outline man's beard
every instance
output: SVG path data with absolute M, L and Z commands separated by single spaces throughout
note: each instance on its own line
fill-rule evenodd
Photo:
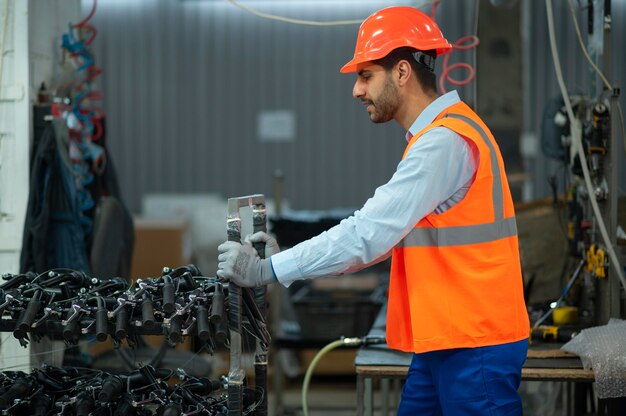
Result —
M 375 123 L 385 123 L 393 118 L 399 106 L 399 101 L 397 88 L 389 75 L 386 75 L 384 87 L 382 92 L 376 100 L 371 100 L 371 104 L 373 105 L 373 110 L 370 116 L 371 121 Z

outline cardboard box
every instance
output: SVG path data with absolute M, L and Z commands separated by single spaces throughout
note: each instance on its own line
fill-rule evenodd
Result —
M 160 276 L 164 266 L 173 268 L 190 264 L 192 251 L 191 242 L 191 235 L 188 220 L 180 218 L 160 219 L 152 218 L 134 217 L 135 238 L 131 271 L 132 279 Z

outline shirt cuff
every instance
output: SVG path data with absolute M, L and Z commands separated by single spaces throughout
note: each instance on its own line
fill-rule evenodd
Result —
M 291 250 L 289 249 L 273 255 L 270 258 L 273 269 L 278 282 L 288 288 L 294 281 L 301 280 L 303 277 L 293 255 Z

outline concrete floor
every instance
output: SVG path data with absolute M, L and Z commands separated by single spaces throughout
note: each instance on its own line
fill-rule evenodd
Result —
M 346 376 L 332 377 L 327 376 L 323 377 L 314 377 L 311 381 L 307 400 L 308 404 L 309 416 L 354 416 L 356 412 L 356 376 L 352 377 Z M 282 413 L 277 405 L 276 389 L 271 386 L 268 398 L 269 416 L 303 416 L 301 396 L 302 392 L 302 377 L 286 382 L 282 391 Z M 374 402 L 379 403 L 379 393 L 375 391 Z M 373 414 L 380 415 L 379 409 Z M 390 415 L 395 413 L 389 411 Z
M 337 377 L 323 376 L 312 379 L 308 396 L 309 410 L 309 416 L 354 416 L 356 412 L 356 377 L 342 376 Z M 524 408 L 524 414 L 536 416 L 563 416 L 567 414 L 562 393 L 563 383 L 556 382 L 524 381 L 521 385 L 519 390 Z M 283 411 L 277 408 L 275 387 L 271 385 L 268 399 L 268 415 L 273 416 L 303 416 L 301 403 L 302 378 L 297 378 L 286 382 L 282 392 Z M 397 384 L 395 392 L 393 388 L 388 396 L 389 410 L 386 416 L 396 415 L 394 409 L 399 399 L 401 386 Z M 382 416 L 380 386 L 376 385 L 374 389 L 374 416 Z
M 309 416 L 323 415 L 334 416 L 343 416 L 354 415 L 356 412 L 356 386 L 345 384 L 340 385 L 334 382 L 332 386 L 327 384 L 323 386 L 312 386 L 309 392 L 308 399 Z M 303 415 L 301 395 L 301 386 L 293 386 L 283 391 L 283 410 L 281 413 L 276 407 L 276 395 L 270 391 L 268 404 L 269 414 L 276 416 L 298 416 Z

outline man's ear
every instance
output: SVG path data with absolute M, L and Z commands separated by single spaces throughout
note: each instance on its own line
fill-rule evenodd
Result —
M 397 80 L 399 85 L 403 85 L 407 83 L 411 76 L 412 72 L 412 68 L 409 62 L 405 60 L 400 60 L 397 64 Z

